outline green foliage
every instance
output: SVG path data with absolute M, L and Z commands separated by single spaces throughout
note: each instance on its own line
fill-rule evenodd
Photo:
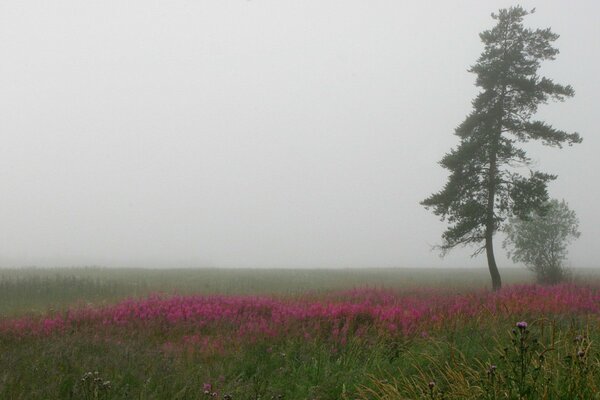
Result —
M 507 235 L 503 245 L 508 251 L 508 255 L 515 262 L 522 262 L 535 273 L 539 282 L 545 284 L 557 283 L 565 279 L 567 275 L 564 265 L 567 255 L 567 245 L 580 236 L 578 229 L 579 222 L 574 211 L 570 210 L 566 202 L 553 199 L 544 206 L 542 212 L 532 212 L 522 218 L 512 218 L 503 230 Z
M 523 26 L 523 18 L 531 13 L 520 7 L 512 7 L 491 15 L 497 22 L 496 26 L 480 34 L 485 50 L 469 71 L 477 75 L 476 84 L 482 90 L 472 102 L 473 110 L 454 132 L 460 139 L 459 145 L 444 156 L 439 163 L 451 173 L 442 190 L 424 200 L 420 203 L 448 222 L 449 226 L 443 234 L 442 252 L 447 251 L 459 245 L 479 245 L 474 254 L 487 250 L 492 277 L 497 276 L 496 288 L 500 283 L 493 257 L 492 236 L 509 217 L 525 215 L 539 208 L 548 198 L 546 186 L 556 176 L 535 171 L 524 177 L 514 167 L 530 166 L 530 160 L 517 143 L 537 139 L 545 145 L 560 147 L 564 144 L 580 143 L 582 139 L 578 134 L 555 129 L 545 122 L 532 119 L 540 105 L 552 100 L 561 101 L 574 95 L 573 87 L 556 84 L 550 79 L 537 75 L 541 62 L 554 59 L 559 52 L 552 44 L 559 37 L 549 29 L 530 29 Z
M 513 329 L 508 340 L 495 338 L 496 344 L 492 349 L 485 348 L 473 358 L 465 356 L 464 349 L 447 342 L 439 342 L 440 348 L 451 348 L 451 357 L 445 358 L 425 352 L 413 357 L 416 373 L 408 374 L 404 371 L 399 371 L 388 379 L 372 376 L 370 384 L 360 386 L 358 399 L 367 400 L 443 399 L 448 400 L 546 399 L 583 400 L 600 399 L 600 358 L 592 342 L 589 329 L 580 330 L 576 327 L 559 327 L 556 323 L 540 320 L 535 323 L 535 332 L 531 331 L 526 325 Z M 428 364 L 422 363 L 423 358 L 429 360 Z

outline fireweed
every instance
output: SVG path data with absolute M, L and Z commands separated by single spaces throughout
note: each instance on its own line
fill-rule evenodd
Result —
M 356 289 L 319 296 L 311 294 L 292 298 L 261 296 L 168 296 L 154 295 L 142 300 L 127 299 L 113 306 L 80 308 L 41 317 L 25 317 L 0 320 L 0 337 L 11 338 L 90 332 L 99 337 L 111 337 L 139 332 L 157 332 L 157 337 L 170 338 L 162 343 L 166 350 L 182 345 L 213 351 L 222 351 L 230 344 L 251 342 L 262 339 L 298 337 L 308 340 L 327 339 L 343 345 L 351 337 L 389 337 L 426 336 L 430 332 L 485 318 L 512 318 L 516 315 L 527 317 L 544 316 L 600 315 L 600 288 L 570 285 L 546 287 L 534 285 L 521 285 L 506 288 L 498 292 L 480 291 L 463 294 L 457 294 L 425 289 L 399 292 L 382 289 Z M 527 323 L 519 322 L 516 329 L 520 332 L 527 331 Z

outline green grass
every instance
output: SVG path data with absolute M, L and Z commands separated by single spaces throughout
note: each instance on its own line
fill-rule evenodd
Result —
M 210 383 L 220 399 L 265 399 L 466 399 L 519 398 L 510 375 L 498 375 L 504 388 L 513 388 L 496 396 L 487 382 L 486 367 L 493 363 L 501 364 L 503 348 L 510 347 L 512 320 L 491 319 L 486 321 L 472 321 L 460 326 L 447 327 L 429 336 L 389 340 L 385 338 L 351 338 L 345 347 L 325 337 L 306 341 L 295 338 L 280 338 L 273 341 L 261 341 L 219 354 L 164 350 L 160 344 L 166 340 L 141 331 L 121 338 L 95 337 L 86 331 L 40 337 L 12 338 L 0 337 L 0 399 L 209 399 L 203 384 Z M 441 270 L 393 269 L 302 270 L 182 269 L 172 270 L 81 268 L 37 269 L 0 269 L 0 318 L 58 310 L 79 304 L 107 304 L 126 297 L 140 297 L 152 292 L 222 294 L 272 294 L 295 296 L 310 291 L 319 292 L 365 286 L 404 288 L 422 286 L 461 290 L 490 286 L 487 270 L 453 269 Z M 542 369 L 553 399 L 600 399 L 593 391 L 600 386 L 600 331 L 597 320 L 558 318 L 554 330 L 532 327 L 533 334 L 546 346 L 553 346 Z M 584 333 L 588 344 L 585 374 L 577 361 L 566 357 L 575 355 L 573 338 Z M 505 269 L 503 276 L 505 284 L 532 282 L 532 276 L 523 269 Z M 598 282 L 599 275 L 579 270 L 575 278 L 585 282 Z M 435 391 L 427 392 L 430 379 L 437 382 Z M 539 390 L 525 399 L 543 398 Z
M 446 269 L 389 268 L 385 269 L 179 269 L 127 269 L 88 267 L 68 268 L 36 268 L 0 269 L 0 316 L 16 315 L 26 313 L 41 313 L 50 310 L 60 310 L 78 304 L 93 304 L 111 303 L 126 297 L 141 297 L 153 292 L 189 294 L 268 294 L 295 295 L 309 291 L 320 292 L 366 286 L 399 288 L 416 287 L 438 287 L 464 289 L 490 287 L 489 272 L 485 269 L 450 268 Z M 507 268 L 501 271 L 504 284 L 525 283 L 533 282 L 533 275 L 524 268 Z M 581 282 L 600 282 L 600 270 L 574 270 L 574 280 Z
M 372 344 L 359 339 L 339 348 L 326 340 L 304 342 L 296 339 L 273 342 L 260 342 L 231 353 L 209 356 L 196 353 L 168 354 L 149 344 L 142 337 L 125 339 L 121 342 L 108 342 L 78 335 L 0 343 L 0 399 L 195 399 L 212 398 L 204 394 L 204 383 L 210 383 L 221 400 L 226 393 L 233 399 L 355 399 L 381 399 L 430 398 L 418 394 L 434 379 L 440 388 L 450 386 L 444 382 L 449 372 L 465 371 L 485 381 L 487 364 L 501 363 L 500 349 L 510 343 L 509 320 L 497 325 L 483 327 L 472 324 L 448 331 L 435 337 L 407 339 L 401 342 L 378 341 Z M 583 330 L 566 321 L 553 333 L 555 340 L 570 347 L 570 338 Z M 547 374 L 557 374 L 559 366 L 569 373 L 569 365 L 563 365 L 565 353 L 549 353 Z M 594 345 L 587 351 L 591 354 L 598 353 L 599 330 L 595 329 L 588 338 Z M 597 358 L 594 373 L 589 379 L 595 387 L 600 387 L 600 366 Z M 544 335 L 534 330 L 541 340 L 550 341 L 550 330 Z M 568 397 L 565 393 L 560 399 L 591 399 L 599 397 Z M 87 372 L 100 382 L 83 381 Z M 110 387 L 102 391 L 101 383 L 110 381 Z M 447 399 L 462 399 L 455 395 Z M 559 386 L 555 393 L 562 393 Z
M 90 267 L 86 268 L 48 268 L 0 269 L 0 316 L 45 312 L 49 310 L 60 310 L 78 303 L 110 303 L 126 297 L 139 297 L 155 292 L 188 294 L 192 293 L 211 294 L 269 294 L 294 295 L 312 291 L 318 292 L 367 286 L 400 288 L 421 286 L 454 288 L 459 289 L 478 287 L 489 287 L 489 273 L 484 269 L 419 269 L 409 268 L 387 269 L 310 269 L 303 270 L 269 269 L 119 269 Z M 505 284 L 531 282 L 532 275 L 524 269 L 513 268 L 502 271 Z

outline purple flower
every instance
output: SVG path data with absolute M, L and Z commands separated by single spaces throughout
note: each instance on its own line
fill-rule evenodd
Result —
M 528 327 L 528 323 L 524 321 L 519 321 L 521 322 L 517 322 L 516 326 L 521 330 L 523 330 L 527 328 Z
M 435 386 L 436 385 L 434 381 L 430 381 L 428 385 L 430 389 L 433 389 Z

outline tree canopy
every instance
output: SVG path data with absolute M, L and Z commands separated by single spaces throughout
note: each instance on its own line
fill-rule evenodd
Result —
M 476 74 L 476 84 L 481 90 L 472 102 L 473 110 L 454 131 L 460 140 L 459 145 L 444 156 L 439 164 L 451 173 L 444 187 L 420 203 L 450 224 L 442 236 L 442 252 L 447 251 L 460 245 L 478 245 L 474 253 L 486 252 L 494 290 L 502 286 L 494 255 L 493 236 L 509 217 L 526 215 L 538 209 L 548 200 L 547 185 L 556 175 L 530 170 L 525 176 L 518 171 L 531 165 L 530 158 L 517 144 L 537 139 L 545 145 L 558 147 L 582 142 L 579 134 L 556 129 L 547 123 L 533 118 L 540 105 L 552 100 L 561 101 L 574 95 L 572 86 L 559 84 L 537 73 L 542 61 L 555 59 L 559 51 L 552 44 L 560 37 L 548 28 L 534 30 L 524 27 L 522 19 L 533 12 L 519 6 L 500 10 L 491 17 L 497 21 L 494 27 L 479 34 L 485 48 L 478 60 L 468 71 Z
M 553 199 L 548 202 L 541 212 L 533 212 L 524 218 L 511 218 L 505 228 L 506 238 L 503 243 L 503 247 L 508 251 L 508 256 L 515 262 L 522 262 L 532 271 L 536 274 L 538 282 L 545 284 L 557 283 L 566 278 L 566 271 L 564 265 L 568 252 L 566 246 L 581 235 L 578 229 L 578 220 L 574 211 L 569 208 L 566 202 Z

